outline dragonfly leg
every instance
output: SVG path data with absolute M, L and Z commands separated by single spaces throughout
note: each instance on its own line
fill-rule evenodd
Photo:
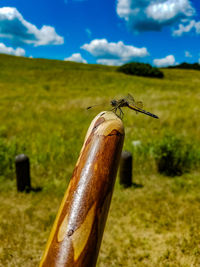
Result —
M 117 107 L 110 110 L 112 111 L 121 119 L 122 119 L 124 114 L 120 107 Z M 119 116 L 118 114 L 117 110 L 118 111 L 119 109 Z
M 117 108 L 114 108 L 110 110 L 113 111 L 116 115 L 117 113 Z
M 124 115 L 124 114 L 121 108 L 119 106 L 120 115 L 119 115 L 122 120 Z
M 119 107 L 118 108 L 116 108 L 116 114 L 119 118 L 121 118 L 121 112 Z M 117 114 L 118 112 L 119 114 Z M 119 111 L 119 112 L 118 111 Z

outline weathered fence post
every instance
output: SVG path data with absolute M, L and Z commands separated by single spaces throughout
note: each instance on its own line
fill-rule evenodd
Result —
M 16 172 L 17 190 L 20 192 L 26 191 L 27 192 L 31 190 L 31 186 L 30 171 L 30 164 L 29 159 L 26 155 L 22 154 L 18 155 L 17 155 L 15 159 Z
M 122 121 L 112 112 L 101 112 L 92 122 L 88 131 L 78 160 L 71 179 L 59 210 L 47 244 L 47 246 L 39 267 L 58 267 L 94 267 L 96 263 L 109 208 L 118 167 L 124 138 L 124 131 Z
M 127 151 L 123 151 L 121 155 L 120 168 L 120 173 L 119 177 L 120 181 L 120 184 L 125 187 L 130 187 L 132 184 L 132 155 L 131 153 Z

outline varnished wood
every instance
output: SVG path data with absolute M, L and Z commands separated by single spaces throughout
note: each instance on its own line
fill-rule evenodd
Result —
M 95 266 L 100 246 L 109 208 L 116 175 L 124 139 L 124 131 L 122 121 L 112 112 L 101 112 L 92 122 L 89 128 L 78 160 L 71 179 L 59 210 L 48 241 L 45 252 L 41 261 L 40 267 L 79 267 L 91 267 Z

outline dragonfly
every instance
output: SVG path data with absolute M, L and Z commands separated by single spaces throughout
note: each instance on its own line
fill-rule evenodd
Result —
M 112 106 L 112 109 L 111 109 L 116 115 L 122 119 L 124 115 L 123 111 L 122 110 L 123 107 L 128 107 L 128 108 L 133 110 L 137 113 L 139 112 L 157 119 L 159 118 L 158 116 L 143 109 L 143 103 L 140 101 L 135 101 L 134 97 L 130 94 L 129 94 L 124 98 L 122 98 L 118 100 L 114 99 L 110 101 L 110 105 Z M 87 109 L 93 108 L 94 106 L 98 106 L 96 105 L 92 106 L 89 106 Z M 119 115 L 118 113 L 119 111 Z

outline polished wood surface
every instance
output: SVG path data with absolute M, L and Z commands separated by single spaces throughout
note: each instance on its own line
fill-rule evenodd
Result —
M 51 266 L 62 267 L 66 266 L 71 267 L 92 267 L 96 265 L 97 258 L 107 217 L 118 167 L 124 139 L 124 131 L 122 121 L 112 112 L 101 112 L 101 113 L 95 117 L 89 128 L 78 160 L 71 179 L 54 223 L 40 266 L 41 267 Z

